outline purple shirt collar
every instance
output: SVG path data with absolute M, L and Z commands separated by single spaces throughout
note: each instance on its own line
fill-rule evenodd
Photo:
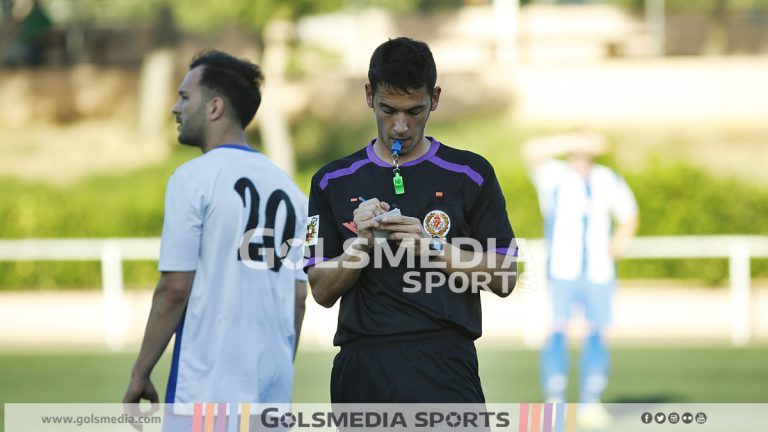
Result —
M 406 167 L 415 165 L 432 157 L 436 154 L 441 143 L 432 137 L 426 136 L 432 142 L 429 149 L 425 154 L 418 158 L 399 165 L 401 167 Z M 366 148 L 366 152 L 369 160 L 378 166 L 391 168 L 393 163 L 382 160 L 375 152 L 373 146 L 376 141 L 376 137 L 370 142 Z

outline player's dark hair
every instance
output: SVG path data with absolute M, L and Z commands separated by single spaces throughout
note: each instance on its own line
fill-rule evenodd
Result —
M 246 60 L 237 58 L 226 53 L 216 50 L 205 50 L 198 54 L 191 62 L 189 69 L 193 69 L 199 66 L 204 66 L 199 84 L 209 91 L 223 98 L 234 112 L 235 119 L 239 122 L 242 128 L 246 127 L 252 120 L 261 103 L 261 92 L 260 88 L 264 80 L 261 68 L 257 65 Z
M 436 78 L 436 67 L 431 51 L 426 43 L 405 37 L 401 37 L 394 39 L 390 39 L 376 48 L 370 60 L 368 75 L 368 79 L 374 93 L 382 87 L 392 91 L 407 93 L 424 87 L 430 95 L 435 88 Z

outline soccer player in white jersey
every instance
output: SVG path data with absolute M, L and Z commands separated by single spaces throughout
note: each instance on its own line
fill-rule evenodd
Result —
M 606 144 L 603 136 L 594 132 L 582 131 L 531 140 L 523 145 L 523 155 L 538 193 L 539 202 L 546 226 L 545 231 L 548 247 L 548 283 L 553 305 L 554 325 L 549 339 L 541 355 L 541 368 L 544 393 L 548 401 L 565 402 L 569 360 L 565 335 L 573 307 L 581 306 L 590 328 L 581 350 L 579 400 L 583 404 L 577 418 L 582 427 L 606 427 L 611 419 L 599 403 L 607 382 L 609 356 L 604 340 L 604 333 L 611 317 L 611 300 L 616 287 L 615 261 L 622 253 L 635 233 L 638 225 L 638 210 L 634 196 L 625 181 L 610 168 L 594 163 L 594 158 L 606 151 Z M 554 159 L 564 155 L 566 160 Z
M 293 372 L 293 360 L 303 317 L 306 292 L 306 279 L 301 268 L 306 214 L 306 197 L 289 177 L 265 156 L 247 146 L 244 130 L 257 111 L 261 98 L 260 88 L 263 78 L 259 66 L 218 51 L 206 51 L 194 58 L 179 90 L 179 96 L 172 110 L 178 124 L 178 140 L 183 144 L 200 147 L 203 155 L 180 166 L 171 177 L 167 186 L 159 266 L 161 274 L 154 296 L 145 334 L 124 399 L 125 403 L 136 403 L 143 399 L 158 402 L 158 395 L 149 376 L 175 331 L 176 337 L 165 403 L 217 402 L 222 403 L 286 403 L 290 401 Z

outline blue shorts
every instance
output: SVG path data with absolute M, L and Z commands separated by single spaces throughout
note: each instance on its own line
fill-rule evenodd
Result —
M 571 318 L 571 313 L 575 306 L 580 305 L 587 321 L 594 327 L 603 327 L 610 323 L 611 319 L 612 301 L 616 286 L 615 282 L 599 284 L 581 280 L 568 281 L 549 279 L 549 289 L 552 299 L 554 321 L 555 325 L 566 324 Z

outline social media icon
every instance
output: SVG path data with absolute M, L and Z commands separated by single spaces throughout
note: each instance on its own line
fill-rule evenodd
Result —
M 646 412 L 641 415 L 641 421 L 645 424 L 649 424 L 653 421 L 653 417 L 651 413 L 647 412 Z
M 707 416 L 703 413 L 701 412 L 697 413 L 697 414 L 695 419 L 698 424 L 702 424 L 706 423 L 707 419 Z
M 677 424 L 680 420 L 680 415 L 676 413 L 670 413 L 668 416 L 668 421 L 672 424 Z
M 682 415 L 682 421 L 686 424 L 690 424 L 694 419 L 692 414 L 687 412 Z
M 656 423 L 661 424 L 663 424 L 666 420 L 666 415 L 663 413 L 658 413 L 655 415 L 655 419 Z

